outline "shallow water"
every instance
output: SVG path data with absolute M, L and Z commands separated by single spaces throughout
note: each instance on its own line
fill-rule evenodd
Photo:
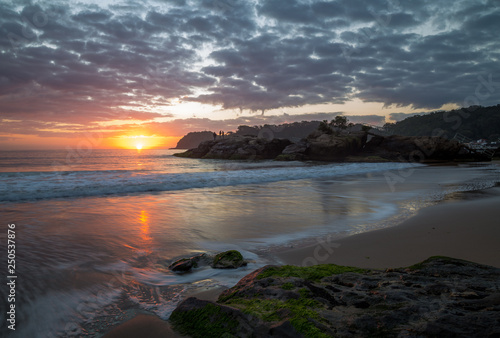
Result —
M 18 329 L 15 336 L 76 336 L 91 332 L 97 336 L 109 327 L 126 319 L 141 310 L 150 311 L 165 319 L 189 289 L 233 285 L 246 274 L 263 265 L 277 262 L 270 251 L 274 246 L 294 245 L 298 242 L 332 233 L 341 236 L 396 224 L 424 207 L 442 199 L 451 193 L 493 186 L 500 179 L 498 167 L 493 165 L 433 167 L 394 163 L 374 164 L 331 164 L 301 163 L 203 161 L 173 158 L 168 151 L 150 151 L 148 157 L 142 159 L 149 169 L 136 170 L 133 153 L 123 151 L 121 162 L 116 151 L 111 165 L 105 166 L 104 152 L 69 168 L 59 186 L 50 179 L 61 172 L 50 170 L 50 163 L 62 159 L 65 153 L 53 154 L 50 162 L 44 157 L 28 169 L 18 164 L 26 160 L 18 158 L 3 166 L 3 189 L 16 186 L 19 190 L 3 203 L 0 215 L 5 225 L 0 237 L 3 243 L 6 239 L 6 223 L 16 223 L 16 241 Z M 250 262 L 247 267 L 236 270 L 217 270 L 205 267 L 183 275 L 172 274 L 166 267 L 174 258 L 203 252 L 214 253 L 229 249 L 239 249 Z M 31 178 L 36 175 L 47 178 L 39 183 Z M 142 189 L 146 185 L 160 187 L 153 191 Z M 17 178 L 20 182 L 8 182 L 8 175 Z M 2 301 L 6 300 L 6 289 L 2 288 Z M 2 258 L 7 253 L 2 245 Z M 92 187 L 105 187 L 97 191 Z M 16 162 L 19 170 L 13 171 Z

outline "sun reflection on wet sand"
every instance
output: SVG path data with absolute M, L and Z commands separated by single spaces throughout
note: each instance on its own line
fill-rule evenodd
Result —
M 140 236 L 141 238 L 144 242 L 144 244 L 149 244 L 143 249 L 148 249 L 145 251 L 150 251 L 149 247 L 150 247 L 152 241 L 152 237 L 150 236 L 149 215 L 147 211 L 145 210 L 141 210 L 139 217 L 139 221 L 141 225 L 140 228 Z

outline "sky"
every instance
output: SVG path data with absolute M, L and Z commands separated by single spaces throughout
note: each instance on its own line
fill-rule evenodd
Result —
M 392 0 L 388 1 L 374 0 L 198 0 L 62 1 L 0 0 L 0 150 L 61 149 L 85 144 L 97 148 L 134 148 L 140 143 L 146 148 L 172 148 L 180 137 L 191 131 L 214 130 L 235 130 L 238 125 L 258 125 L 309 120 L 324 120 L 342 114 L 352 121 L 378 125 L 403 119 L 411 115 L 478 104 L 485 106 L 499 103 L 500 75 L 500 2 L 496 0 Z

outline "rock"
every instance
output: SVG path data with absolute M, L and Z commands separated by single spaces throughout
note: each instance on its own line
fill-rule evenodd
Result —
M 175 272 L 185 272 L 190 271 L 193 266 L 193 263 L 191 259 L 186 258 L 182 258 L 169 265 L 169 269 Z
M 381 136 L 373 136 L 371 140 L 366 145 L 364 152 L 376 155 L 380 155 L 381 157 L 393 160 L 406 160 L 414 162 L 423 162 L 431 160 L 451 161 L 457 158 L 463 146 L 456 141 L 437 137 L 430 137 L 426 136 L 418 137 L 413 137 L 392 135 L 387 137 Z
M 231 307 L 218 304 L 210 301 L 200 300 L 194 297 L 190 297 L 180 303 L 172 313 L 169 320 L 172 324 L 174 329 L 183 334 L 193 337 L 199 337 L 203 338 L 208 337 L 252 337 L 260 323 L 259 319 L 253 316 L 244 314 L 237 309 Z M 196 317 L 192 316 L 196 313 Z
M 197 158 L 201 158 L 205 156 L 210 150 L 218 141 L 205 141 L 201 143 L 200 143 L 197 148 L 190 149 L 183 153 L 177 153 L 173 155 L 179 157 Z
M 281 154 L 276 157 L 276 160 L 285 161 L 292 161 L 303 160 L 306 158 L 305 154 L 307 150 L 308 146 L 308 144 L 306 140 L 302 140 L 300 141 L 289 145 L 283 150 Z
M 282 154 L 304 154 L 306 151 L 308 147 L 307 141 L 303 140 L 302 141 L 288 145 L 282 152 Z
M 174 156 L 196 158 L 219 159 L 244 160 L 275 159 L 291 142 L 285 139 L 275 139 L 269 140 L 262 138 L 258 138 L 250 136 L 242 136 L 235 135 L 221 140 L 202 142 L 198 147 L 179 154 L 174 154 Z
M 208 265 L 208 261 L 211 259 L 204 253 L 202 253 L 202 254 L 188 258 L 182 258 L 170 264 L 168 268 L 172 271 L 182 273 L 190 271 L 193 267 L 196 268 L 200 266 L 201 265 Z
M 176 155 L 181 157 L 244 160 L 257 160 L 262 159 L 291 160 L 341 161 L 358 162 L 373 162 L 396 161 L 425 162 L 446 161 L 475 158 L 481 161 L 480 154 L 472 153 L 455 140 L 426 136 L 418 137 L 396 136 L 398 135 L 386 136 L 379 135 L 364 130 L 349 132 L 344 131 L 333 134 L 329 134 L 316 130 L 306 138 L 295 143 L 285 139 L 268 139 L 251 136 L 234 135 L 225 139 L 200 143 L 198 147 Z
M 357 337 L 380 336 L 388 337 L 407 336 L 450 336 L 479 337 L 498 336 L 500 329 L 498 314 L 500 307 L 500 269 L 461 260 L 443 257 L 432 257 L 426 261 L 407 268 L 393 269 L 386 271 L 366 270 L 325 264 L 310 267 L 276 266 L 266 266 L 248 275 L 232 288 L 223 292 L 216 303 L 188 299 L 175 310 L 171 318 L 176 329 L 183 330 L 192 329 L 188 333 L 194 337 L 206 337 L 215 329 L 218 337 L 227 334 L 239 337 L 303 337 L 324 336 Z
M 367 136 L 365 132 L 358 132 L 339 136 L 326 134 L 323 134 L 316 138 L 308 138 L 309 145 L 307 151 L 305 152 L 306 156 L 309 160 L 330 161 L 336 161 L 345 159 L 348 155 L 354 155 L 360 153 L 365 145 Z
M 228 250 L 230 251 L 223 252 L 216 255 L 213 260 L 212 267 L 218 269 L 234 269 L 242 266 L 246 266 L 247 264 L 240 252 L 233 250 Z
M 285 320 L 277 324 L 271 326 L 269 330 L 269 334 L 272 336 L 280 337 L 285 338 L 300 338 L 304 337 L 304 336 L 296 331 L 292 324 L 287 320 Z

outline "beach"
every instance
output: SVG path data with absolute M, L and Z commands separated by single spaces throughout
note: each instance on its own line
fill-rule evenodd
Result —
M 64 171 L 54 171 L 53 163 L 63 163 L 68 155 L 64 152 L 3 153 L 0 179 L 5 189 L 0 196 L 4 206 L 0 211 L 1 218 L 16 225 L 16 262 L 19 270 L 16 305 L 19 324 L 16 334 L 26 336 L 87 336 L 100 337 L 117 329 L 132 332 L 131 326 L 157 328 L 160 335 L 170 328 L 165 324 L 178 304 L 190 296 L 215 300 L 220 292 L 233 286 L 245 276 L 266 265 L 293 264 L 303 265 L 329 263 L 381 269 L 410 265 L 434 255 L 445 255 L 497 266 L 498 251 L 495 240 L 499 238 L 494 218 L 498 199 L 499 168 L 497 163 L 468 163 L 434 166 L 410 163 L 346 163 L 206 160 L 175 158 L 170 150 L 110 151 L 94 151 L 84 161 L 67 166 Z M 237 269 L 214 269 L 209 266 L 201 266 L 181 275 L 167 268 L 175 260 L 204 253 L 212 255 L 231 249 L 239 250 L 248 264 Z
M 422 209 L 414 216 L 400 224 L 393 227 L 377 230 L 342 238 L 330 243 L 330 247 L 324 247 L 320 244 L 283 251 L 275 254 L 284 264 L 303 265 L 310 261 L 309 257 L 314 257 L 321 263 L 328 263 L 374 269 L 395 268 L 409 266 L 433 256 L 447 256 L 471 261 L 500 268 L 500 248 L 497 243 L 500 236 L 500 219 L 499 215 L 500 197 L 500 188 L 491 188 L 478 193 L 465 194 L 464 199 L 443 201 L 435 205 Z
M 500 203 L 500 187 L 494 187 L 488 189 L 456 194 L 437 204 L 421 209 L 416 215 L 393 227 L 375 230 L 338 239 L 334 241 L 319 238 L 317 244 L 274 252 L 280 263 L 302 266 L 309 265 L 311 258 L 322 264 L 333 264 L 379 270 L 410 266 L 433 256 L 443 256 L 457 258 L 500 268 L 500 249 L 497 242 L 500 237 L 500 224 L 498 215 Z M 135 332 L 147 333 L 149 337 L 184 337 L 171 329 L 171 325 L 151 316 L 140 315 L 111 331 L 105 338 L 122 337 L 133 337 Z M 219 294 L 227 288 L 209 288 L 205 291 L 196 292 L 185 296 L 205 300 L 216 301 Z

